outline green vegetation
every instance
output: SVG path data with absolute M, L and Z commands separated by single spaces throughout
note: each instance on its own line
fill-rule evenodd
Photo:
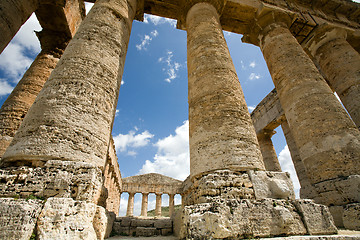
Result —
M 162 209 L 162 216 L 165 217 L 169 217 L 169 207 L 164 207 L 160 208 Z M 154 209 L 149 211 L 148 210 L 147 215 L 150 217 L 155 217 L 155 211 Z M 174 211 L 176 211 L 180 209 L 181 209 L 181 205 L 175 205 L 174 207 Z

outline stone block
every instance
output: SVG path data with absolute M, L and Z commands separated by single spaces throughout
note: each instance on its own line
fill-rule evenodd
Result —
M 116 215 L 112 213 L 110 213 L 104 208 L 100 206 L 97 206 L 96 212 L 94 217 L 93 224 L 96 234 L 98 239 L 103 239 L 109 237 L 112 230 L 112 226 Z
M 152 219 L 133 219 L 131 223 L 131 227 L 154 227 L 154 220 Z
M 335 234 L 337 233 L 337 229 L 335 226 L 332 216 L 330 212 L 326 206 L 314 203 L 312 200 L 295 200 L 293 202 L 302 217 L 302 219 L 307 230 L 307 233 L 311 235 L 318 235 Z
M 292 235 L 301 235 L 306 234 L 306 230 L 298 213 L 296 208 L 289 202 L 285 200 L 274 200 L 270 199 L 254 200 L 243 199 L 243 200 L 221 200 L 210 203 L 198 204 L 187 206 L 183 209 L 182 216 L 182 224 L 180 227 L 179 238 L 200 239 L 234 239 L 254 237 L 262 237 Z
M 136 230 L 136 236 L 150 237 L 153 236 L 160 235 L 160 231 L 159 230 L 155 228 L 145 227 L 137 227 Z
M 289 174 L 285 172 L 258 171 L 249 170 L 248 172 L 254 189 L 256 199 L 260 200 L 265 198 L 284 199 L 295 199 L 295 196 L 293 184 Z
M 114 222 L 113 227 L 113 233 L 116 235 L 125 235 L 129 236 L 130 234 L 130 228 L 128 227 L 124 227 L 120 226 L 120 224 L 116 222 Z
M 157 228 L 172 228 L 172 220 L 170 219 L 156 219 L 154 223 L 154 227 Z
M 39 215 L 43 206 L 43 201 L 39 200 L 28 200 L 22 199 L 4 198 L 0 198 L 0 239 L 16 240 L 19 239 L 30 239 L 33 232 Z
M 130 227 L 131 223 L 133 218 L 127 217 L 118 217 L 117 219 L 116 217 L 116 222 L 119 222 L 120 224 L 120 226 L 125 227 Z
M 70 198 L 49 198 L 45 204 L 38 219 L 37 228 L 38 239 L 42 240 L 43 239 L 85 239 L 89 240 L 94 239 L 94 240 L 98 239 L 97 234 L 94 228 L 94 218 L 98 207 L 93 203 L 82 201 L 76 201 Z
M 29 167 L 25 166 L 21 167 L 11 167 L 0 169 L 0 197 L 8 197 L 17 195 L 23 198 L 33 195 L 40 197 L 45 197 L 74 198 L 75 200 L 86 201 L 90 201 L 97 203 L 100 197 L 103 182 L 102 175 L 102 171 L 100 168 L 88 163 L 70 161 L 48 160 L 43 167 Z
M 352 204 L 349 204 L 344 207 L 343 220 L 344 226 L 346 229 L 357 230 L 359 231 L 360 229 L 360 203 L 356 203 Z
M 161 229 L 161 235 L 166 236 L 172 235 L 173 233 L 173 229 L 171 228 L 165 228 Z

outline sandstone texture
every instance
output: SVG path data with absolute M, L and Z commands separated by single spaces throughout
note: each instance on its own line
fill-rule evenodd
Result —
M 8 240 L 29 239 L 32 235 L 34 231 L 37 219 L 43 206 L 44 202 L 40 200 L 28 200 L 22 199 L 4 198 L 0 198 L 0 239 Z
M 102 186 L 102 174 L 101 169 L 90 164 L 86 163 L 68 161 L 50 160 L 42 167 L 11 167 L 0 169 L 0 197 L 7 197 L 18 196 L 25 198 L 32 195 L 38 197 L 46 198 L 51 197 L 63 197 L 68 198 L 70 197 L 82 201 L 90 201 L 96 203 L 100 197 Z
M 103 226 L 106 226 L 109 220 L 104 210 L 99 210 L 100 207 L 95 204 L 84 201 L 76 201 L 70 198 L 49 198 L 46 202 L 38 220 L 37 227 L 37 235 L 38 239 L 90 239 L 103 239 L 110 230 Z
M 194 176 L 213 170 L 230 168 L 234 170 L 265 169 L 262 159 L 260 150 L 256 136 L 243 94 L 221 27 L 218 13 L 214 6 L 208 3 L 197 3 L 188 11 L 186 19 L 187 43 L 188 84 L 190 152 L 190 175 Z
M 352 204 L 349 204 L 344 207 L 343 218 L 343 223 L 345 228 L 347 229 L 351 229 L 360 231 L 360 203 L 356 203 Z

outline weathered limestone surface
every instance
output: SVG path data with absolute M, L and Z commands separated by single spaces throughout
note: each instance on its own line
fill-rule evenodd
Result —
M 101 169 L 90 164 L 86 163 L 80 163 L 68 161 L 50 160 L 52 161 L 47 161 L 44 167 L 11 167 L 0 169 L 0 196 L 5 197 L 20 196 L 21 198 L 25 198 L 31 195 L 39 197 L 64 197 L 68 198 L 70 197 L 82 201 L 89 201 L 97 203 L 101 193 L 102 187 L 102 174 Z
M 2 52 L 20 28 L 37 8 L 39 4 L 39 0 L 2 0 L 0 3 L 0 30 L 2 34 L 0 44 L 0 53 Z
M 261 41 L 261 47 L 277 90 L 280 101 L 283 108 L 301 157 L 312 183 L 317 183 L 325 180 L 338 178 L 344 176 L 349 176 L 357 173 L 360 171 L 358 162 L 360 154 L 360 133 L 332 92 L 331 90 L 312 62 L 292 35 L 285 25 L 277 24 L 272 24 L 265 29 L 260 37 Z
M 331 87 L 338 95 L 347 110 L 358 128 L 360 128 L 360 54 L 346 41 L 347 34 L 346 30 L 325 25 L 320 27 L 314 32 L 311 40 L 307 43 L 307 49 L 318 63 L 322 71 L 325 75 Z
M 131 217 L 129 216 L 133 216 L 134 206 L 134 197 L 135 193 L 131 192 L 129 192 L 128 202 L 126 216 Z
M 148 195 L 150 194 L 146 193 L 142 193 L 142 199 L 141 212 L 141 216 L 147 217 L 145 216 L 147 216 L 148 206 Z
M 344 207 L 343 218 L 343 223 L 345 228 L 348 229 L 360 230 L 360 221 L 355 221 L 359 219 L 360 219 L 360 203 L 355 203 L 353 204 L 349 204 Z
M 265 169 L 262 160 L 261 154 L 256 136 L 239 81 L 224 38 L 217 11 L 210 3 L 196 3 L 189 11 L 186 18 L 188 67 L 188 90 L 190 133 L 190 175 L 193 176 L 213 170 L 230 168 L 234 170 Z
M 111 128 L 116 109 L 116 105 L 132 23 L 136 9 L 136 0 L 99 0 L 93 7 L 65 51 L 57 66 L 44 86 L 4 155 L 3 160 L 9 162 L 25 160 L 39 163 L 50 159 L 61 159 L 74 161 L 89 162 L 97 166 L 104 167 L 111 135 Z
M 277 171 L 282 172 L 281 167 L 274 147 L 271 138 L 276 132 L 272 130 L 266 130 L 264 129 L 263 131 L 257 134 L 257 137 L 262 155 L 264 164 L 267 171 Z
M 84 201 L 75 201 L 70 198 L 48 198 L 38 219 L 37 228 L 37 235 L 38 239 L 80 239 L 103 239 L 109 231 L 106 227 L 108 219 L 104 210 L 98 210 L 100 207 L 95 204 Z
M 43 206 L 44 202 L 40 200 L 28 200 L 22 199 L 4 198 L 0 198 L 0 239 L 14 240 L 23 239 L 30 239 L 31 236 L 35 228 L 36 222 L 39 215 Z

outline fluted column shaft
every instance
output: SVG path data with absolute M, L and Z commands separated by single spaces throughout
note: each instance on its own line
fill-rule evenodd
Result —
M 325 75 L 332 89 L 336 92 L 358 128 L 360 128 L 360 55 L 346 40 L 346 30 L 333 28 L 328 30 L 320 31 L 310 45 L 310 51 L 313 55 L 314 59 L 318 62 L 321 69 Z M 313 50 L 314 47 L 317 50 Z
M 1 34 L 0 43 L 0 53 L 2 52 L 18 31 L 20 28 L 28 19 L 37 8 L 38 8 L 39 2 L 38 0 L 2 0 L 0 3 L 0 30 Z
M 155 212 L 155 216 L 161 216 L 162 213 L 161 212 L 162 196 L 162 194 L 160 194 L 156 193 L 156 201 Z
M 262 132 L 257 135 L 258 140 L 260 148 L 262 154 L 265 167 L 267 171 L 277 171 L 282 172 L 281 167 L 274 147 L 271 138 L 275 133 L 275 131 L 271 130 L 270 131 L 266 130 L 263 130 Z
M 219 20 L 219 16 L 215 8 L 209 3 L 197 3 L 188 11 L 186 21 L 187 38 L 188 88 L 189 113 L 190 129 L 190 175 L 194 176 L 202 173 L 219 169 L 245 170 L 252 169 L 265 170 L 254 128 L 250 117 L 244 97 L 222 30 Z
M 4 155 L 3 160 L 8 162 L 25 161 L 40 162 L 49 159 L 60 159 L 87 162 L 103 167 L 105 164 L 107 153 L 116 106 L 132 23 L 136 9 L 136 0 L 97 0 L 93 7 L 66 49 L 62 57 L 31 108 L 25 118 L 22 124 Z
M 280 123 L 288 146 L 294 167 L 296 171 L 297 176 L 301 186 L 300 193 L 300 197 L 305 199 L 314 198 L 316 195 L 316 191 L 314 188 L 311 184 L 304 165 L 301 159 L 299 152 L 287 121 Z
M 169 194 L 169 216 L 171 219 L 173 212 L 174 214 L 174 204 L 175 206 L 174 202 L 174 198 L 175 194 Z
M 141 212 L 141 216 L 147 217 L 145 216 L 147 216 L 148 202 L 148 197 L 149 193 L 142 193 L 142 201 Z
M 290 32 L 288 28 L 279 24 L 272 24 L 265 29 L 261 38 L 261 48 L 273 79 L 281 104 L 283 108 L 301 157 L 312 183 L 317 183 L 327 180 L 355 174 L 359 174 L 360 138 L 360 133 L 332 92 L 330 88 L 317 69 L 311 60 Z
M 128 202 L 126 216 L 133 216 L 134 204 L 134 197 L 135 193 L 129 193 Z

